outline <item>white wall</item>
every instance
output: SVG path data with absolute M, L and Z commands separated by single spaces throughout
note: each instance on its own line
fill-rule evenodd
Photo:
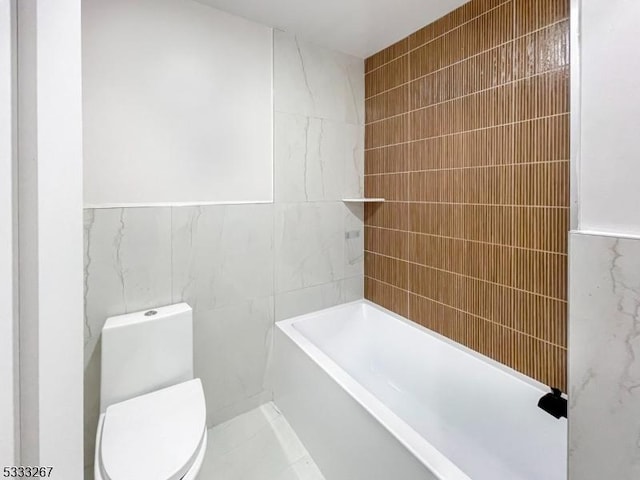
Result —
M 14 59 L 15 37 L 15 13 L 13 0 L 0 0 L 0 466 L 16 464 L 15 425 L 16 408 L 15 401 L 15 355 L 14 344 L 16 331 L 15 327 L 14 250 L 14 182 L 15 162 L 14 135 L 15 105 L 13 95 L 15 70 Z
M 145 208 L 85 209 L 85 465 L 92 466 L 99 409 L 100 333 L 106 317 L 181 301 L 189 303 L 194 309 L 194 367 L 204 386 L 209 426 L 217 424 L 272 399 L 264 378 L 273 350 L 272 334 L 274 321 L 363 297 L 363 228 L 362 205 L 349 207 L 340 199 L 363 195 L 364 65 L 361 59 L 328 50 L 278 31 L 274 41 L 275 61 L 275 204 L 180 206 Z
M 580 56 L 581 70 L 579 78 L 581 91 L 580 136 L 580 157 L 578 166 L 579 228 L 583 230 L 636 235 L 640 235 L 640 189 L 637 184 L 640 177 L 640 138 L 638 132 L 640 113 L 640 57 L 638 51 L 638 35 L 637 20 L 640 16 L 640 3 L 636 0 L 590 0 L 581 2 L 581 39 Z
M 84 197 L 86 206 L 180 202 L 272 201 L 272 29 L 189 0 L 83 0 L 84 151 L 85 155 Z
M 19 136 L 20 308 L 21 459 L 23 465 L 53 465 L 52 479 L 77 480 L 82 478 L 82 135 L 80 0 L 58 0 L 54 1 L 20 0 L 18 4 L 18 82 Z
M 577 201 L 577 222 L 572 222 L 569 246 L 569 480 L 635 480 L 640 478 L 640 388 L 640 309 L 640 188 L 640 138 L 637 127 L 640 114 L 640 53 L 637 48 L 637 19 L 640 15 L 640 4 L 635 0 L 572 0 L 572 194 L 572 202 Z

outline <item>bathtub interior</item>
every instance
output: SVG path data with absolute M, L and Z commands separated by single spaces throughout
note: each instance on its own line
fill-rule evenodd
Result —
M 415 326 L 393 314 L 366 301 L 359 301 L 290 320 L 291 326 L 326 355 L 350 376 L 365 388 L 440 452 L 473 479 L 535 479 L 562 480 L 566 479 L 567 419 L 558 420 L 537 408 L 537 401 L 546 391 L 544 386 L 420 327 Z

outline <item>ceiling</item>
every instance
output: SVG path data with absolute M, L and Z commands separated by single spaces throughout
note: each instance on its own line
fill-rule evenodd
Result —
M 468 0 L 196 0 L 231 13 L 264 24 L 290 32 L 315 43 L 346 53 L 363 58 L 367 57 L 464 4 Z

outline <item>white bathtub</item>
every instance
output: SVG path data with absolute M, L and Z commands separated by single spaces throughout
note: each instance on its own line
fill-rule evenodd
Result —
M 469 480 L 566 480 L 567 419 L 557 420 L 537 407 L 538 399 L 548 390 L 545 386 L 367 301 L 359 301 L 278 322 L 272 376 L 275 403 L 283 412 L 328 480 L 414 479 Z

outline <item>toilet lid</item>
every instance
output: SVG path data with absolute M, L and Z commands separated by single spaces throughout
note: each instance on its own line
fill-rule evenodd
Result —
M 102 429 L 100 454 L 103 470 L 110 480 L 177 480 L 183 477 L 192 465 L 197 454 L 206 430 L 206 414 L 204 397 L 200 379 L 195 379 L 109 406 L 106 411 Z

